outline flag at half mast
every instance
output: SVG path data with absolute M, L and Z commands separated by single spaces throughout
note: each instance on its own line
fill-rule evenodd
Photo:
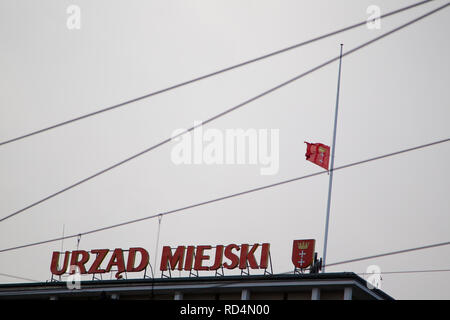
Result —
M 307 143 L 307 148 L 305 156 L 306 156 L 306 160 L 308 160 L 322 167 L 327 170 L 329 170 L 330 147 L 326 145 L 319 143 L 309 143 L 305 141 L 306 145 Z

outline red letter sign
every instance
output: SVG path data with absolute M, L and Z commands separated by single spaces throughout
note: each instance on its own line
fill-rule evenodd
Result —
M 128 257 L 127 266 L 127 272 L 137 272 L 141 271 L 145 269 L 149 262 L 149 255 L 147 251 L 145 249 L 137 247 L 138 248 L 130 248 Z M 141 260 L 140 264 L 136 267 L 134 267 L 136 252 L 140 252 L 141 254 Z
M 53 252 L 52 256 L 51 265 L 50 269 L 52 274 L 57 275 L 61 275 L 65 273 L 67 269 L 68 265 L 69 257 L 70 257 L 70 253 L 71 252 L 67 251 L 65 253 L 63 266 L 58 271 L 60 252 Z
M 173 256 L 172 255 L 171 247 L 169 246 L 164 246 L 163 249 L 160 267 L 161 272 L 162 271 L 166 271 L 168 264 L 173 271 L 178 263 L 178 270 L 182 271 L 183 267 L 183 262 L 184 258 L 185 248 L 184 246 L 179 246 L 176 250 Z

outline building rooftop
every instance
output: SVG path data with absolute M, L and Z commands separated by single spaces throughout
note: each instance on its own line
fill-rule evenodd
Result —
M 338 273 L 263 275 L 226 276 L 156 278 L 136 279 L 80 281 L 80 289 L 69 289 L 66 282 L 49 282 L 4 284 L 0 285 L 0 299 L 97 299 L 101 298 L 124 299 L 164 299 L 168 300 L 177 299 L 223 299 L 227 300 L 248 299 L 273 299 L 277 300 L 296 299 L 330 299 L 339 300 L 343 299 L 364 300 L 394 300 L 391 296 L 378 289 L 369 289 L 368 284 L 364 279 L 351 272 Z

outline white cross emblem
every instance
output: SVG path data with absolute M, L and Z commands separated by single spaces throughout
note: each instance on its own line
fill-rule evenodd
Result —
M 300 259 L 299 261 L 300 265 L 303 265 L 305 262 L 305 260 L 303 260 L 303 257 L 307 254 L 303 251 L 305 250 L 301 250 L 300 254 L 299 252 Z

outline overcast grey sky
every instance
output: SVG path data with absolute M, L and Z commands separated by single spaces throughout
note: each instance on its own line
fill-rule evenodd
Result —
M 5 140 L 166 87 L 367 19 L 369 5 L 378 5 L 383 13 L 411 4 L 415 1 L 362 0 L 324 1 L 265 0 L 225 1 L 189 0 L 153 1 L 23 1 L 1 0 L 0 5 L 0 141 Z M 63 225 L 69 235 L 177 208 L 321 170 L 304 158 L 306 140 L 331 145 L 338 64 L 334 63 L 204 127 L 219 129 L 279 129 L 279 172 L 274 175 L 261 175 L 258 165 L 175 165 L 171 160 L 172 142 L 0 224 L 1 249 L 61 236 Z M 340 42 L 346 51 L 446 2 L 437 0 L 381 21 L 381 29 L 359 28 L 277 56 L 134 104 L 0 147 L 0 217 L 5 216 L 169 137 L 175 129 L 188 127 L 256 95 L 339 54 Z M 447 8 L 343 59 L 335 165 L 337 166 L 449 137 L 450 105 L 450 46 L 449 38 L 450 12 Z M 446 143 L 335 172 L 327 260 L 332 262 L 450 240 L 449 177 L 450 143 Z M 316 251 L 322 255 L 328 176 L 323 175 L 163 217 L 159 245 L 184 245 L 270 242 L 275 273 L 291 270 L 292 240 L 316 238 Z M 382 290 L 398 299 L 450 299 L 450 273 L 383 275 Z M 383 272 L 450 268 L 450 247 L 438 248 L 332 267 L 326 270 L 364 272 L 369 265 L 377 264 Z M 158 219 L 153 219 L 81 238 L 80 249 L 145 247 L 154 256 Z M 43 281 L 50 279 L 51 252 L 62 247 L 60 242 L 0 253 L 0 272 Z M 66 24 L 70 4 L 81 8 L 81 29 L 69 30 Z M 76 249 L 76 238 L 64 241 L 64 250 Z M 0 284 L 19 281 L 0 276 Z

